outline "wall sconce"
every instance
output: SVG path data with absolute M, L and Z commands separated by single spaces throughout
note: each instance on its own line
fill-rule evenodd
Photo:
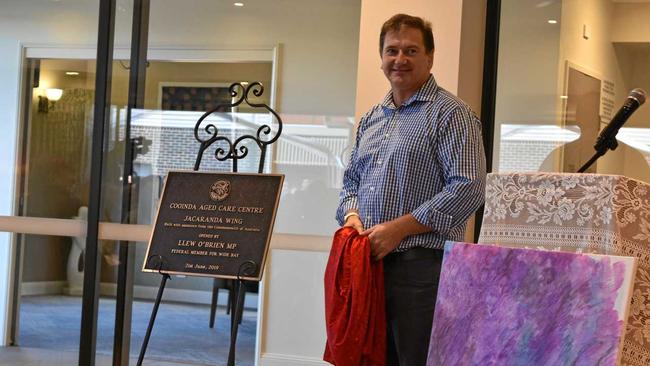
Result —
M 45 96 L 39 96 L 38 107 L 38 112 L 47 113 L 50 109 L 54 107 L 55 102 L 61 99 L 63 93 L 62 89 L 50 88 L 45 90 Z

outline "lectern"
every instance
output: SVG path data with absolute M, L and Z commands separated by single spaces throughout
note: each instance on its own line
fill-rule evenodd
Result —
M 650 185 L 627 177 L 614 175 L 557 173 L 520 173 L 502 174 L 489 174 L 487 180 L 485 209 L 479 243 L 552 249 L 569 251 L 637 257 L 638 265 L 624 342 L 622 365 L 644 366 L 650 364 Z

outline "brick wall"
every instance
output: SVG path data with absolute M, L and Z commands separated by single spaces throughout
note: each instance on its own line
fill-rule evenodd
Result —
M 192 170 L 196 160 L 200 145 L 194 136 L 193 126 L 188 128 L 172 127 L 132 126 L 131 135 L 135 137 L 140 136 L 151 142 L 147 152 L 137 157 L 134 163 L 151 165 L 153 175 L 163 176 L 170 170 Z M 232 161 L 218 161 L 214 155 L 217 147 L 228 148 L 222 143 L 216 143 L 205 151 L 201 162 L 200 171 L 232 171 Z M 260 152 L 256 144 L 244 144 L 249 147 L 248 156 L 238 162 L 238 171 L 243 172 L 257 172 Z M 231 134 L 233 130 L 223 130 L 222 133 L 227 135 Z
M 538 171 L 543 162 L 551 153 L 555 149 L 563 144 L 562 142 L 552 141 L 513 140 L 502 140 L 500 147 L 499 162 L 498 171 L 503 172 L 534 172 Z

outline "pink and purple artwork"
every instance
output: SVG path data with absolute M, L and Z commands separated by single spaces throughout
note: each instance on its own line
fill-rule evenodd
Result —
M 635 258 L 536 250 L 449 242 L 446 246 L 432 330 L 427 366 L 456 365 L 500 365 L 616 365 L 621 349 L 636 262 Z

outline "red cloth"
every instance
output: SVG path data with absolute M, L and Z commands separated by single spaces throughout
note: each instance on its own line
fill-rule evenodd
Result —
M 370 256 L 370 244 L 367 236 L 360 236 L 355 229 L 347 227 L 338 230 L 334 237 L 324 279 L 327 341 L 323 360 L 337 366 L 386 366 L 386 328 L 384 282 L 382 261 L 373 261 Z

